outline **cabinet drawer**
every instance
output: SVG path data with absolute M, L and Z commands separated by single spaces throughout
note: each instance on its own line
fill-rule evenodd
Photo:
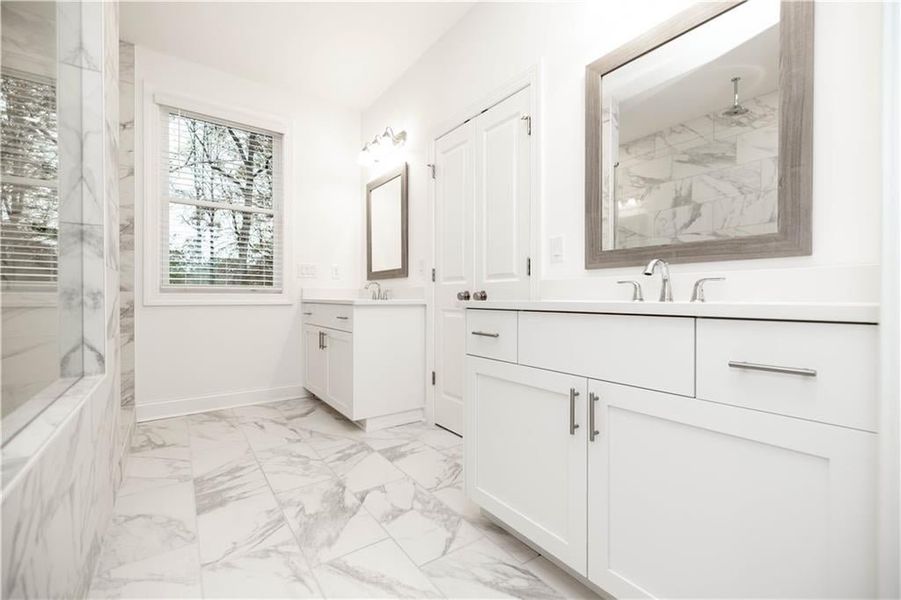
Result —
M 694 318 L 527 312 L 521 312 L 519 318 L 519 362 L 526 365 L 585 376 L 591 378 L 688 396 L 694 396 Z
M 511 362 L 517 362 L 517 311 L 466 310 L 467 319 L 466 348 L 467 354 Z
M 876 402 L 878 337 L 875 325 L 698 319 L 698 398 L 785 415 L 872 431 L 876 430 Z
M 353 307 L 350 305 L 330 304 L 304 303 L 302 306 L 303 317 L 304 323 L 350 332 L 353 332 Z

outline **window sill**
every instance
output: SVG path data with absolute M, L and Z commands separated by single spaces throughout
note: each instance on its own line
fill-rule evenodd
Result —
M 295 299 L 287 293 L 268 293 L 264 292 L 258 293 L 249 292 L 241 293 L 231 293 L 227 292 L 219 293 L 184 291 L 169 292 L 151 291 L 144 294 L 144 305 L 149 306 L 284 306 L 296 304 Z

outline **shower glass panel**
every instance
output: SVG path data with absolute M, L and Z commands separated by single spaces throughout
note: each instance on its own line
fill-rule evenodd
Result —
M 0 412 L 4 444 L 82 376 L 81 341 L 82 337 L 81 236 L 77 234 L 80 217 L 82 161 L 80 147 L 81 79 L 61 76 L 65 68 L 57 48 L 63 40 L 80 39 L 80 18 L 62 20 L 59 15 L 78 15 L 78 5 L 49 2 L 4 2 L 0 22 L 3 43 L 0 52 L 0 233 Z M 60 140 L 74 139 L 71 151 L 60 154 Z M 61 196 L 68 204 L 66 213 L 61 216 Z M 62 32 L 60 24 L 71 30 Z

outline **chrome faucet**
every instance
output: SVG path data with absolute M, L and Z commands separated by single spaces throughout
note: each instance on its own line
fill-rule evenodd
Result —
M 652 259 L 647 265 L 644 270 L 644 275 L 651 277 L 659 266 L 662 277 L 662 279 L 659 302 L 672 302 L 673 300 L 669 271 L 667 262 L 660 258 Z
M 378 300 L 382 299 L 382 295 L 381 286 L 379 282 L 375 281 L 371 281 L 364 284 L 364 289 L 369 290 L 372 286 L 376 286 L 376 289 L 371 291 L 371 300 Z

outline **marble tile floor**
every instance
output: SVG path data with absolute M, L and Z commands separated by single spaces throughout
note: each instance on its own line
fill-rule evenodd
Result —
M 462 439 L 440 428 L 419 423 L 367 434 L 316 399 L 306 399 L 243 407 L 137 424 L 121 486 L 89 594 L 89 598 L 500 598 L 590 598 L 594 594 L 540 555 L 485 518 L 463 493 Z

